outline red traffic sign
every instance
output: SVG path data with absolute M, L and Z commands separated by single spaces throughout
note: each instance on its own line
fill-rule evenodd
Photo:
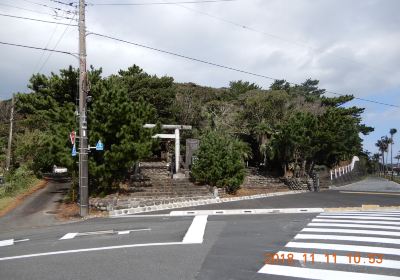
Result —
M 75 144 L 76 134 L 74 130 L 70 133 L 70 139 L 73 146 Z

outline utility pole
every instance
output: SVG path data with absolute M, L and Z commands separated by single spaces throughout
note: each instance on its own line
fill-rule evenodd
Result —
M 80 202 L 80 216 L 83 217 L 87 216 L 89 211 L 88 188 L 88 147 L 87 124 L 86 108 L 87 86 L 86 57 L 86 36 L 85 13 L 85 0 L 80 0 L 79 3 L 79 58 L 80 61 L 79 68 L 80 73 L 79 78 L 79 180 Z
M 9 171 L 10 167 L 11 157 L 12 141 L 13 129 L 14 109 L 15 101 L 15 94 L 13 94 L 12 99 L 11 107 L 10 120 L 9 136 L 8 143 L 7 155 L 6 164 L 6 171 Z

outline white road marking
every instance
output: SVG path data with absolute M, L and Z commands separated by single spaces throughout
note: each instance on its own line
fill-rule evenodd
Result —
M 400 227 L 398 226 L 394 226 L 376 225 L 358 224 L 354 224 L 334 223 L 316 223 L 312 222 L 308 224 L 308 226 L 312 226 L 329 227 L 333 227 L 352 228 L 363 228 L 382 229 L 389 229 L 400 230 Z
M 199 244 L 203 243 L 203 238 L 208 216 L 204 215 L 200 215 L 195 217 L 184 238 L 182 242 L 173 242 L 155 243 L 135 244 L 131 244 L 115 246 L 100 247 L 80 249 L 60 251 L 56 251 L 23 255 L 6 257 L 1 257 L 0 260 L 1 261 L 30 258 L 45 256 L 57 255 L 77 253 L 110 250 L 140 247 L 159 246 L 182 245 Z M 62 237 L 69 237 L 66 239 L 71 239 L 71 236 L 75 235 L 79 233 L 69 233 Z M 140 229 L 143 230 L 148 230 L 146 229 Z
M 400 222 L 396 222 L 378 221 L 360 221 L 345 219 L 324 219 L 316 218 L 312 220 L 318 222 L 329 222 L 336 223 L 334 222 L 346 223 L 365 224 L 375 224 L 392 225 L 400 225 Z
M 386 214 L 399 214 L 400 216 L 400 211 L 360 211 L 355 210 L 351 211 L 347 211 L 327 212 L 321 213 L 321 215 L 326 215 L 333 214 L 331 215 L 340 214 Z
M 72 239 L 79 233 L 68 233 L 66 234 L 62 237 L 58 240 L 61 240 Z
M 391 231 L 385 231 L 365 230 L 345 229 L 341 229 L 319 228 L 305 228 L 300 231 L 305 232 L 319 232 L 338 233 L 347 233 L 366 234 L 374 235 L 393 236 L 400 236 L 400 231 L 396 231 L 397 232 Z M 398 229 L 400 230 L 400 228 L 396 228 Z
M 336 280 L 339 279 L 365 280 L 399 280 L 400 277 L 393 276 L 389 276 L 373 274 L 351 272 L 330 270 L 318 269 L 303 268 L 287 266 L 276 265 L 272 265 L 266 264 L 257 272 L 259 273 L 270 274 L 274 275 L 294 277 L 310 279 Z
M 208 216 L 206 215 L 197 215 L 199 216 L 195 216 L 190 227 L 189 228 L 183 239 L 182 243 L 202 243 L 207 221 Z
M 399 218 L 393 217 L 383 217 L 367 216 L 363 216 L 351 215 L 347 216 L 333 215 L 329 216 L 325 215 L 323 217 L 324 219 L 329 218 L 334 218 L 351 219 L 357 219 L 366 220 L 364 219 L 371 220 L 385 220 L 396 221 L 400 221 L 400 216 Z M 320 216 L 317 218 L 321 217 L 323 216 Z
M 387 255 L 396 255 L 400 256 L 400 249 L 395 248 L 379 247 L 370 246 L 348 245 L 341 244 L 321 243 L 315 243 L 293 242 L 289 242 L 286 247 L 296 248 L 317 249 L 322 249 L 338 251 L 349 251 L 358 252 L 373 253 L 377 253 Z
M 9 240 L 4 240 L 0 241 L 0 247 L 5 246 L 15 245 L 14 244 L 14 239 L 7 239 Z
M 348 216 L 360 216 L 375 217 L 379 216 L 380 217 L 400 217 L 400 213 L 378 213 L 322 213 L 317 217 L 322 217 L 337 216 L 341 216 L 345 217 Z
M 398 196 L 400 195 L 399 193 L 391 192 L 365 192 L 357 191 L 359 192 L 349 191 L 340 191 L 340 193 L 345 193 L 356 194 L 360 194 L 377 195 L 385 195 L 394 196 Z
M 99 231 L 91 232 L 73 233 L 68 233 L 59 239 L 61 240 L 72 239 L 78 236 L 88 236 L 95 235 L 114 234 L 122 235 L 125 234 L 129 234 L 130 232 L 147 231 L 152 230 L 149 228 L 146 228 L 142 229 L 135 229 L 119 231 L 109 230 Z
M 400 244 L 400 239 L 389 238 L 371 237 L 350 236 L 332 235 L 326 235 L 306 234 L 297 234 L 294 239 L 309 239 L 314 240 L 312 239 L 323 240 L 337 240 L 346 241 L 367 242 L 378 243 L 393 244 Z
M 25 242 L 31 240 L 29 239 L 22 239 L 18 240 L 14 240 L 14 243 Z
M 131 232 L 147 231 L 148 231 L 152 230 L 149 228 L 146 228 L 142 229 L 138 229 L 128 230 L 118 231 L 119 236 L 120 235 L 129 234 Z
M 324 208 L 277 208 L 275 209 L 237 209 L 205 210 L 197 210 L 175 211 L 171 211 L 169 215 L 172 216 L 184 216 L 213 215 L 249 215 L 253 214 L 257 215 L 268 214 L 288 214 L 293 213 L 297 214 L 302 213 L 320 213 L 324 212 Z
M 79 249 L 73 250 L 57 251 L 41 253 L 22 255 L 17 256 L 5 257 L 0 258 L 0 261 L 30 258 L 43 256 L 58 255 L 75 253 L 86 252 L 100 251 L 109 250 L 139 247 L 160 246 L 176 245 L 180 245 L 185 244 L 181 242 L 167 242 L 165 243 L 155 243 L 135 244 L 121 245 L 117 246 L 99 247 L 93 248 Z M 187 244 L 192 244 L 190 243 L 186 243 Z
M 384 259 L 381 263 L 377 263 L 375 257 L 373 263 L 370 263 L 370 258 L 361 257 L 359 263 L 354 263 L 354 260 L 349 261 L 349 256 L 336 255 L 336 261 L 334 261 L 333 255 L 329 255 L 329 260 L 325 254 L 317 254 L 313 253 L 314 262 L 317 262 L 327 264 L 342 264 L 360 266 L 370 266 L 382 268 L 400 269 L 400 261 Z M 276 254 L 280 255 L 284 253 L 286 262 L 288 260 L 287 255 L 292 254 L 294 260 L 304 261 L 303 253 L 298 253 L 285 251 L 281 251 Z M 309 258 L 309 256 L 306 257 Z M 308 260 L 311 261 L 311 259 Z

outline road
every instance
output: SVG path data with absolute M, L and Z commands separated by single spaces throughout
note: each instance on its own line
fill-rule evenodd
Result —
M 21 230 L 27 228 L 48 226 L 57 223 L 55 215 L 59 201 L 62 200 L 70 185 L 69 180 L 67 179 L 60 178 L 58 179 L 49 179 L 46 187 L 34 193 L 26 199 L 16 208 L 4 216 L 0 218 L 0 232 L 4 231 Z
M 344 213 L 303 213 L 256 215 L 251 214 L 235 215 L 211 215 L 171 216 L 165 213 L 159 215 L 116 218 L 98 218 L 74 223 L 0 232 L 0 279 L 188 279 L 365 279 L 400 279 L 400 210 L 379 212 L 371 211 Z M 344 203 L 358 205 L 368 198 L 368 203 L 389 205 L 398 202 L 397 193 L 373 195 L 348 193 L 347 188 L 344 193 L 338 190 L 312 194 L 304 199 L 302 194 L 286 196 L 287 202 L 280 197 L 252 201 L 261 207 L 264 200 L 265 208 L 274 205 L 284 208 L 296 206 L 307 207 L 311 200 L 320 200 L 320 204 L 328 201 L 336 207 Z M 271 257 L 278 252 L 280 261 L 272 261 Z M 379 192 L 382 185 L 378 182 L 374 191 Z M 242 209 L 247 208 L 249 201 L 243 201 Z M 218 204 L 225 208 L 231 204 Z

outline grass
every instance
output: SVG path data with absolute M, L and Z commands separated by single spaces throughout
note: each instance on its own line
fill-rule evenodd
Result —
M 46 181 L 37 179 L 33 172 L 32 172 L 23 166 L 10 173 L 6 175 L 6 183 L 0 187 L 0 216 L 5 214 L 14 208 L 23 201 L 23 199 L 37 190 L 45 186 Z

